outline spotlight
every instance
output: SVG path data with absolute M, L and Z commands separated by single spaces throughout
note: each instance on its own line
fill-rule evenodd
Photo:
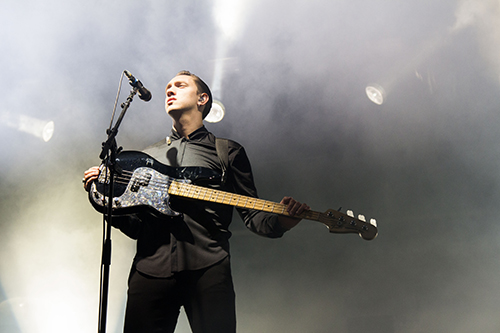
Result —
M 449 34 L 444 35 L 440 33 L 427 40 L 415 50 L 413 57 L 409 59 L 404 59 L 400 64 L 396 63 L 385 75 L 385 76 L 377 80 L 381 84 L 376 84 L 368 85 L 365 89 L 366 94 L 373 103 L 380 105 L 384 103 L 387 95 L 392 95 L 395 87 L 398 87 L 400 80 L 405 76 L 415 71 L 418 79 L 423 81 L 421 75 L 416 69 L 421 66 L 423 62 L 429 58 L 438 48 L 443 48 L 451 39 L 452 34 L 455 30 L 461 28 L 457 26 L 457 28 L 452 29 Z M 434 79 L 431 72 L 428 83 L 430 92 L 432 93 L 434 89 Z
M 52 138 L 54 131 L 54 122 L 50 121 L 42 120 L 28 116 L 24 115 L 14 115 L 5 113 L 0 118 L 0 122 L 7 126 L 32 135 L 37 137 L 47 142 Z
M 365 89 L 366 94 L 369 99 L 374 103 L 378 105 L 382 105 L 384 101 L 384 99 L 386 95 L 385 90 L 379 85 L 374 84 L 372 85 L 368 85 Z
M 220 122 L 224 117 L 225 115 L 225 108 L 221 101 L 215 100 L 214 100 L 210 111 L 208 114 L 205 119 L 207 122 L 214 123 Z
M 250 9 L 251 1 L 216 0 L 214 3 L 213 13 L 215 22 L 223 36 L 225 38 L 229 41 L 235 40 L 241 32 L 244 25 L 245 15 Z

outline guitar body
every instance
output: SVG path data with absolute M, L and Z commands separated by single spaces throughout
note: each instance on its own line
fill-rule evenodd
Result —
M 173 181 L 183 183 L 209 183 L 220 180 L 220 175 L 217 171 L 200 167 L 172 167 L 165 165 L 148 155 L 138 151 L 123 151 L 116 158 L 117 172 L 115 179 L 113 193 L 113 215 L 123 215 L 135 213 L 142 211 L 147 211 L 159 217 L 176 216 L 181 215 L 169 207 L 170 196 L 167 190 Z M 99 178 L 91 184 L 89 192 L 89 199 L 94 208 L 101 213 L 107 211 L 109 193 L 109 176 L 105 168 L 101 166 L 101 172 Z

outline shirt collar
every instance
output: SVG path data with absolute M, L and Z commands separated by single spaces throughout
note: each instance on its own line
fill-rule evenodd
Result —
M 188 140 L 200 140 L 204 138 L 208 133 L 208 131 L 204 125 L 203 125 L 188 136 Z M 182 138 L 179 134 L 175 129 L 176 128 L 172 128 L 171 134 L 168 138 L 167 136 L 167 141 L 172 140 L 170 141 L 174 141 Z

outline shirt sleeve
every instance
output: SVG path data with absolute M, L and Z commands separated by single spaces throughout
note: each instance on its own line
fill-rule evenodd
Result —
M 246 153 L 243 147 L 239 146 L 232 150 L 230 148 L 229 159 L 231 167 L 230 177 L 232 178 L 233 190 L 236 194 L 258 198 L 257 191 L 255 186 L 250 163 Z M 288 229 L 282 227 L 278 220 L 278 215 L 261 211 L 241 208 L 236 208 L 239 214 L 248 229 L 259 235 L 270 238 L 278 238 L 283 236 L 283 235 Z

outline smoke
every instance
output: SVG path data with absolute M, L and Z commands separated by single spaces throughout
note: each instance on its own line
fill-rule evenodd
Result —
M 500 30 L 497 23 L 500 16 L 500 5 L 498 1 L 492 0 L 473 1 L 463 0 L 458 2 L 457 8 L 455 12 L 455 22 L 449 32 L 456 33 L 464 29 L 470 28 L 476 31 L 482 57 L 489 63 L 490 72 L 495 79 L 500 80 L 500 61 L 498 55 L 500 51 L 499 47 L 500 35 Z
M 490 10 L 498 5 L 496 1 L 484 0 L 486 1 L 477 1 L 463 0 L 458 2 L 458 6 L 455 12 L 456 21 L 451 29 L 452 32 L 456 31 L 475 25 L 480 24 L 484 16 L 489 16 Z
M 238 323 L 240 332 L 346 332 L 497 331 L 500 326 L 495 310 L 499 305 L 496 295 L 499 180 L 498 94 L 500 73 L 498 32 L 499 6 L 497 1 L 408 1 L 399 3 L 383 1 L 247 1 L 237 4 L 225 1 L 184 1 L 180 3 L 149 1 L 76 2 L 23 0 L 6 2 L 0 16 L 4 27 L 0 33 L 3 95 L 0 118 L 7 112 L 55 122 L 55 133 L 49 143 L 2 125 L 1 168 L 0 277 L 5 299 L 0 299 L 0 316 L 14 311 L 16 323 L 26 331 L 87 331 L 97 324 L 98 275 L 100 262 L 101 219 L 89 204 L 80 182 L 84 169 L 101 162 L 98 158 L 110 119 L 121 73 L 126 68 L 152 92 L 153 98 L 149 103 L 134 99 L 118 132 L 117 143 L 127 149 L 140 149 L 167 136 L 172 123 L 163 109 L 165 85 L 178 70 L 189 69 L 214 86 L 226 107 L 226 118 L 220 123 L 207 125 L 217 136 L 233 138 L 243 144 L 251 160 L 260 197 L 276 201 L 289 194 L 320 212 L 341 207 L 378 219 L 379 237 L 367 243 L 356 235 L 333 235 L 320 223 L 306 220 L 279 240 L 263 239 L 246 231 L 236 216 L 233 225 L 232 254 L 238 304 Z M 115 231 L 114 236 L 109 327 L 120 332 L 127 275 L 134 252 L 134 243 Z M 365 97 L 365 85 L 388 78 L 393 84 L 383 105 L 375 105 Z M 125 82 L 117 106 L 127 98 L 129 85 Z M 190 331 L 183 317 L 178 331 Z M 19 304 L 30 304 L 31 308 L 19 313 Z M 68 322 L 58 321 L 64 313 Z

